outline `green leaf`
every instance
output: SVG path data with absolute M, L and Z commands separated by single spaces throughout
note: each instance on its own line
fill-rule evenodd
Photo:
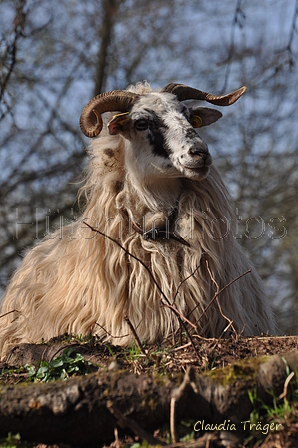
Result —
M 30 377 L 34 376 L 36 373 L 35 367 L 33 366 L 25 365 L 25 367 L 28 371 L 28 372 L 27 376 Z
M 53 368 L 57 368 L 63 366 L 63 362 L 62 358 L 55 358 L 57 359 L 53 359 L 49 364 L 49 366 Z
M 36 374 L 36 378 L 41 379 L 43 379 L 48 371 L 48 367 L 47 366 L 43 366 L 39 368 Z

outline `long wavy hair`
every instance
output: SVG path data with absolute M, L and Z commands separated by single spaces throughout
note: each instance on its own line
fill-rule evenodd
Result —
M 131 342 L 134 337 L 125 318 L 129 319 L 141 340 L 145 339 L 149 343 L 166 338 L 178 329 L 180 324 L 176 313 L 170 309 L 169 304 L 190 321 L 196 325 L 198 334 L 208 337 L 219 337 L 226 328 L 247 335 L 257 335 L 263 332 L 275 333 L 275 326 L 273 316 L 260 279 L 254 268 L 243 252 L 233 235 L 234 216 L 231 208 L 229 196 L 217 169 L 212 164 L 208 177 L 200 181 L 181 178 L 179 203 L 169 204 L 170 198 L 161 188 L 159 201 L 165 201 L 173 212 L 176 232 L 188 242 L 189 246 L 174 239 L 146 239 L 132 227 L 131 216 L 146 203 L 146 208 L 153 206 L 149 190 L 136 190 L 125 164 L 125 146 L 130 144 L 119 135 L 110 137 L 105 126 L 100 137 L 91 143 L 88 151 L 90 158 L 84 185 L 78 195 L 85 203 L 83 214 L 79 220 L 48 236 L 27 254 L 12 278 L 2 302 L 0 325 L 0 352 L 2 356 L 14 346 L 22 342 L 39 342 L 67 332 L 82 335 L 92 332 L 115 344 L 125 345 Z M 215 293 L 251 267 L 252 271 L 222 291 L 216 300 L 205 310 Z M 142 93 L 151 91 L 147 84 L 141 84 L 131 90 Z M 96 230 L 106 234 L 109 238 L 99 234 Z

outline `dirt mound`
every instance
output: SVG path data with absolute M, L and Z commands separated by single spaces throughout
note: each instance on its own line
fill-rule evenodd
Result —
M 66 348 L 71 347 L 83 355 L 85 359 L 102 367 L 108 367 L 115 359 L 127 369 L 136 373 L 148 373 L 152 369 L 152 365 L 156 365 L 158 372 L 169 374 L 179 372 L 185 372 L 188 365 L 194 367 L 197 372 L 203 372 L 218 367 L 224 367 L 236 361 L 255 357 L 275 355 L 297 350 L 298 344 L 298 336 L 262 337 L 243 337 L 227 339 L 207 339 L 194 335 L 196 352 L 190 342 L 173 347 L 169 344 L 144 347 L 150 357 L 145 355 L 135 346 L 124 349 L 120 347 L 106 345 L 94 339 L 88 342 L 83 343 L 74 338 L 65 335 L 53 339 L 44 344 L 22 344 L 14 348 L 0 364 L 0 368 L 8 366 L 17 368 L 26 364 L 34 364 L 39 360 L 49 361 L 60 355 Z

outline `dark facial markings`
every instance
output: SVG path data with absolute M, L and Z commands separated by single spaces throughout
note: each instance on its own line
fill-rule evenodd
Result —
M 164 158 L 168 158 L 170 153 L 169 149 L 166 144 L 164 136 L 160 129 L 161 128 L 154 130 L 156 129 L 151 128 L 149 131 L 148 135 L 150 143 L 153 149 L 153 153 Z
M 188 128 L 185 133 L 185 138 L 191 140 L 198 138 L 198 135 L 194 128 Z
M 151 110 L 145 110 L 148 112 L 149 116 L 147 120 L 148 125 L 146 129 L 144 123 L 145 119 L 136 120 L 135 127 L 136 130 L 140 130 L 140 123 L 143 124 L 144 130 L 146 130 L 149 141 L 152 148 L 154 154 L 164 158 L 169 158 L 170 150 L 165 140 L 164 133 L 168 128 L 159 116 Z
M 161 157 L 168 159 L 172 151 L 167 144 L 166 140 L 165 135 L 169 128 L 164 122 L 160 116 L 153 111 L 149 109 L 144 109 L 146 115 L 139 116 L 134 122 L 134 128 L 135 132 L 140 132 L 145 131 L 148 139 L 152 148 L 153 153 Z M 191 142 L 195 137 L 195 140 L 198 136 L 195 130 L 191 127 L 186 129 L 185 134 L 185 140 Z M 185 119 L 182 117 L 176 116 L 175 119 L 182 128 L 185 126 Z M 188 109 L 184 106 L 182 113 L 187 120 Z

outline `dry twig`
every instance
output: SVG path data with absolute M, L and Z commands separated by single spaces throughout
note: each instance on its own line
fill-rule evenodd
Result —
M 193 276 L 200 266 L 199 264 L 194 271 L 180 283 L 175 294 L 172 304 L 170 302 L 155 279 L 152 273 L 145 263 L 136 256 L 132 254 L 116 240 L 97 229 L 94 228 L 84 220 L 83 223 L 88 226 L 91 230 L 112 241 L 116 244 L 128 255 L 135 259 L 146 269 L 158 290 L 166 302 L 165 304 L 161 298 L 161 305 L 167 307 L 175 314 L 186 333 L 191 343 L 198 358 L 199 356 L 193 340 L 187 328 L 186 324 L 189 324 L 195 331 L 197 328 L 197 324 L 201 319 L 213 302 L 216 299 L 222 316 L 229 322 L 229 326 L 232 326 L 234 332 L 235 330 L 231 321 L 222 312 L 218 299 L 219 294 L 222 292 L 232 284 L 243 276 L 251 272 L 251 269 L 243 273 L 219 290 L 218 286 L 211 274 L 209 269 L 207 259 L 206 262 L 208 271 L 211 278 L 217 287 L 217 291 L 198 319 L 195 324 L 194 324 L 181 313 L 179 311 L 174 305 L 175 300 L 182 284 L 192 276 Z M 129 325 L 130 320 L 126 320 L 132 331 L 137 342 L 139 339 L 132 325 Z M 174 330 L 172 334 L 173 340 L 173 344 L 175 343 Z M 139 340 L 138 344 L 143 353 L 142 347 Z M 197 307 L 198 305 L 188 314 L 190 315 Z M 96 323 L 98 325 L 103 328 L 100 324 Z M 122 335 L 117 337 L 123 337 Z
M 185 282 L 193 276 L 194 276 L 194 275 L 200 267 L 200 263 L 193 272 L 188 276 L 183 279 L 178 286 L 177 290 L 174 296 L 172 303 L 172 305 L 174 304 L 177 296 L 179 292 L 179 290 L 183 283 Z M 204 254 L 203 252 L 202 256 L 202 258 Z
M 5 316 L 10 314 L 14 312 L 19 312 L 17 313 L 23 314 L 18 310 L 14 309 L 12 310 L 1 315 L 0 314 L 0 318 L 5 317 Z
M 279 396 L 279 400 L 280 399 L 284 398 L 284 402 L 286 403 L 287 392 L 288 386 L 290 382 L 295 375 L 295 373 L 296 372 L 292 371 L 285 380 L 283 393 Z
M 125 248 L 115 239 L 97 229 L 94 228 L 85 221 L 83 221 L 83 224 L 87 225 L 91 230 L 108 239 L 118 245 L 125 253 L 138 261 L 146 270 L 150 276 L 158 290 L 161 294 L 168 304 L 170 304 L 169 300 L 168 299 L 164 293 L 155 279 L 151 271 L 150 270 L 143 261 L 136 256 L 131 253 Z
M 172 439 L 174 444 L 177 443 L 176 422 L 176 409 L 178 404 L 180 400 L 184 400 L 187 393 L 187 389 L 192 388 L 193 392 L 196 393 L 198 392 L 195 380 L 195 370 L 191 367 L 187 367 L 187 369 L 182 382 L 179 387 L 173 390 L 171 398 L 170 407 L 170 431 Z
M 208 262 L 206 259 L 206 264 L 209 275 L 211 279 L 216 286 L 217 291 L 216 292 L 217 295 L 216 298 L 217 303 L 220 313 L 224 319 L 225 319 L 229 322 L 228 326 L 224 329 L 224 332 L 226 332 L 230 326 L 233 330 L 236 335 L 237 336 L 238 336 L 236 331 L 233 325 L 233 322 L 226 316 L 224 314 L 222 310 L 221 306 L 219 302 L 218 296 L 219 292 L 219 286 L 218 284 L 213 277 L 208 264 Z
M 121 338 L 129 336 L 129 334 L 127 334 L 119 336 L 115 336 L 113 335 L 109 332 L 102 326 L 97 322 L 95 322 L 95 325 L 99 326 L 102 330 L 111 337 L 117 339 L 121 339 Z
M 135 259 L 146 269 L 158 290 L 166 301 L 166 305 L 161 299 L 162 306 L 167 306 L 170 310 L 174 312 L 176 316 L 179 320 L 180 323 L 182 318 L 189 323 L 195 328 L 195 326 L 189 321 L 172 305 L 171 305 L 169 300 L 164 293 L 158 284 L 150 270 L 143 261 L 136 256 L 132 254 L 118 242 L 118 241 L 102 232 L 94 228 L 85 221 L 82 222 L 88 226 L 91 230 L 112 241 L 116 244 L 128 255 Z M 189 333 L 186 328 L 183 322 L 183 326 L 190 338 Z M 174 336 L 174 330 L 173 333 L 173 343 L 175 343 Z M 194 275 L 194 274 L 198 268 L 190 275 Z M 181 284 L 177 287 L 179 288 Z M 192 341 L 193 346 L 195 347 Z M 183 283 L 184 279 L 183 281 L 180 283 Z M 101 325 L 97 323 L 97 325 Z
M 189 320 L 173 306 L 169 304 L 166 304 L 162 302 L 161 301 L 161 305 L 170 309 L 180 317 L 184 322 L 189 324 L 193 329 L 196 329 L 196 325 L 195 325 Z
M 173 442 L 173 443 L 177 443 L 177 438 L 175 421 L 176 417 L 176 399 L 175 397 L 171 397 L 170 408 L 170 431 Z
M 206 307 L 198 319 L 195 324 L 197 325 L 211 305 L 218 296 L 226 289 L 232 284 L 238 280 L 242 277 L 246 275 L 251 272 L 252 269 L 250 269 L 241 274 L 231 281 L 217 292 L 215 294 Z M 195 308 L 191 311 L 193 312 Z
M 146 357 L 147 357 L 147 354 L 144 349 L 138 336 L 136 331 L 133 326 L 128 316 L 124 316 L 124 320 L 126 321 L 130 328 L 135 338 L 135 340 L 139 348 Z
M 226 68 L 226 72 L 222 91 L 224 92 L 226 90 L 230 73 L 232 61 L 233 59 L 235 47 L 235 35 L 237 24 L 242 29 L 242 25 L 241 18 L 245 20 L 245 16 L 241 8 L 241 4 L 242 0 L 237 0 L 237 4 L 236 6 L 232 24 L 231 29 L 231 38 L 228 56 Z

